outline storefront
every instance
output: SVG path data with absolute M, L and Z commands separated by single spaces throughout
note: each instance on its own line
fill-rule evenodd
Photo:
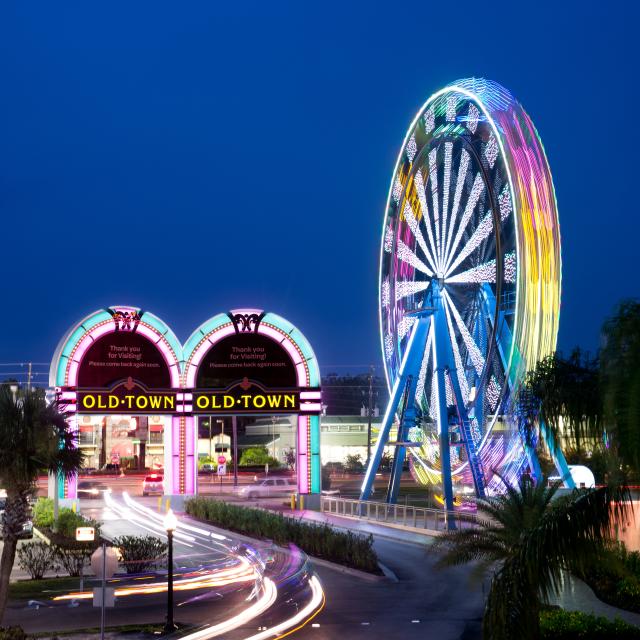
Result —
M 112 463 L 123 467 L 163 469 L 166 493 L 170 495 L 194 495 L 197 490 L 197 416 L 295 415 L 298 427 L 296 441 L 298 489 L 301 494 L 320 494 L 320 376 L 317 361 L 309 343 L 295 327 L 279 316 L 258 310 L 239 310 L 217 315 L 201 325 L 182 346 L 167 325 L 153 314 L 131 307 L 114 307 L 92 313 L 70 329 L 58 346 L 51 366 L 50 381 L 63 408 L 68 411 L 71 428 L 78 433 L 78 446 L 85 451 L 85 466 L 99 468 Z M 59 497 L 76 498 L 76 479 L 59 484 Z

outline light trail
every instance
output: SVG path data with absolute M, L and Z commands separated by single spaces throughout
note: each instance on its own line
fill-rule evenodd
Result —
M 217 637 L 248 623 L 265 612 L 277 602 L 278 590 L 275 580 L 261 575 L 266 564 L 258 557 L 249 558 L 235 553 L 230 547 L 232 539 L 200 527 L 189 524 L 181 520 L 174 535 L 181 543 L 191 547 L 195 545 L 206 546 L 203 542 L 221 547 L 237 562 L 236 566 L 217 569 L 200 569 L 174 581 L 174 590 L 178 592 L 200 589 L 213 588 L 235 584 L 255 584 L 247 599 L 247 603 L 259 595 L 256 601 L 239 613 L 219 623 L 204 628 L 182 637 L 186 640 L 204 640 Z M 246 640 L 262 640 L 287 636 L 302 628 L 321 611 L 325 603 L 325 595 L 320 582 L 313 574 L 307 582 L 311 592 L 308 602 L 295 614 L 270 628 L 251 636 Z M 122 493 L 126 506 L 121 505 L 107 492 L 105 496 L 105 504 L 121 517 L 152 533 L 164 535 L 162 524 L 162 515 L 132 499 L 126 491 Z M 140 596 L 150 595 L 167 592 L 168 581 L 163 581 L 121 587 L 114 590 L 115 597 Z M 93 592 L 71 592 L 52 599 L 56 601 L 87 600 L 93 597 Z

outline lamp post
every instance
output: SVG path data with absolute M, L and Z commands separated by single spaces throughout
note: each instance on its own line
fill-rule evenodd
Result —
M 177 518 L 170 508 L 164 518 L 164 527 L 166 531 L 168 540 L 168 578 L 167 601 L 167 613 L 166 622 L 164 628 L 164 633 L 173 633 L 178 627 L 174 624 L 173 615 L 173 611 L 174 607 L 173 602 L 173 534 L 177 526 Z
M 12 383 L 8 386 L 12 394 L 13 398 L 13 402 L 15 403 L 16 401 L 17 394 L 19 387 L 18 383 Z

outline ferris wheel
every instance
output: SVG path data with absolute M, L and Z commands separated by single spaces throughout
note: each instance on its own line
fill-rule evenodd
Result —
M 395 502 L 404 458 L 408 451 L 412 472 L 418 480 L 442 485 L 446 507 L 453 508 L 453 486 L 474 490 L 479 497 L 497 489 L 499 481 L 494 471 L 513 478 L 524 472 L 540 473 L 535 453 L 521 438 L 512 407 L 525 373 L 555 348 L 558 324 L 561 276 L 560 241 L 555 195 L 551 175 L 542 145 L 530 118 L 511 94 L 497 83 L 481 79 L 465 79 L 449 85 L 429 98 L 408 129 L 394 170 L 384 219 L 379 278 L 379 312 L 383 356 L 391 399 L 363 485 L 362 498 L 369 498 L 377 465 L 386 445 L 395 444 L 395 455 L 387 501 Z M 394 417 L 399 419 L 396 442 L 388 442 Z M 567 465 L 557 449 L 556 461 L 565 473 Z

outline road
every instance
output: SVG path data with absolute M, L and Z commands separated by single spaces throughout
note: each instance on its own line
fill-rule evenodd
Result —
M 323 594 L 319 581 L 307 563 L 304 553 L 275 549 L 269 544 L 251 544 L 210 527 L 181 519 L 175 534 L 174 582 L 176 606 L 176 619 L 190 624 L 194 628 L 183 638 L 204 640 L 222 635 L 232 640 L 250 637 L 254 640 L 273 637 L 276 630 L 284 631 L 302 624 L 322 606 Z M 72 592 L 41 601 L 40 608 L 30 608 L 24 603 L 12 603 L 4 624 L 20 624 L 30 633 L 52 630 L 62 631 L 96 626 L 99 612 L 91 607 L 91 595 L 88 589 L 84 592 Z M 117 606 L 107 612 L 107 624 L 140 624 L 163 621 L 166 608 L 166 572 L 159 572 L 154 576 L 143 578 L 125 578 L 109 584 L 116 589 Z M 162 526 L 162 516 L 152 509 L 153 499 L 133 500 L 123 495 L 93 502 L 87 514 L 103 521 L 103 534 L 109 538 L 125 535 L 152 535 L 166 539 Z
M 471 581 L 469 567 L 438 569 L 434 566 L 436 559 L 428 544 L 421 545 L 376 538 L 375 547 L 381 561 L 399 577 L 397 582 L 384 579 L 370 581 L 316 564 L 314 568 L 326 595 L 326 606 L 311 623 L 296 633 L 296 637 L 323 639 L 341 637 L 358 639 L 385 638 L 433 638 L 439 640 L 451 640 L 479 638 L 484 597 L 482 583 Z M 214 593 L 197 600 L 187 598 L 190 618 L 193 622 L 204 623 L 208 616 L 211 621 L 212 599 L 218 598 L 223 606 L 234 607 L 234 596 L 226 594 L 222 600 Z M 122 518 L 105 521 L 105 530 L 115 535 L 131 532 L 130 526 L 141 527 Z M 100 500 L 82 500 L 82 511 L 88 515 L 100 519 L 106 517 Z M 136 620 L 159 619 L 156 612 L 154 616 L 143 604 L 140 609 L 131 610 Z M 233 495 L 226 495 L 223 499 L 243 502 L 248 506 L 255 504 L 267 506 L 269 498 L 249 502 Z M 114 479 L 113 487 L 136 486 L 136 479 Z M 158 506 L 156 497 L 135 500 L 152 508 Z M 277 619 L 266 616 L 260 619 L 260 626 L 276 624 Z M 187 549 L 180 552 L 183 557 L 196 555 Z M 154 606 L 162 606 L 163 598 L 159 598 Z M 231 490 L 231 486 L 223 486 L 223 490 Z M 250 632 L 248 626 L 240 632 Z M 201 490 L 207 485 L 201 482 Z M 220 488 L 214 484 L 214 492 Z

